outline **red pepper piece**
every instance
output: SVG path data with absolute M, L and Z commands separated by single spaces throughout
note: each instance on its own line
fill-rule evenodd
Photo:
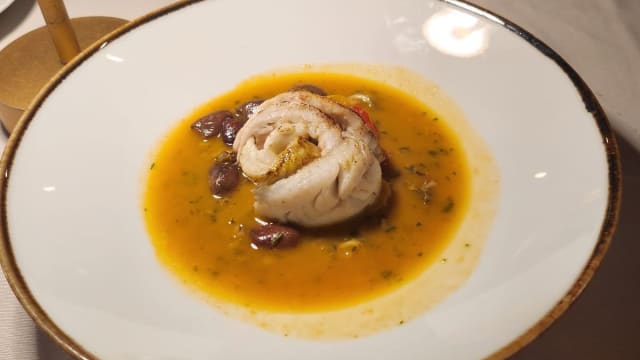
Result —
M 350 107 L 353 110 L 357 113 L 364 122 L 367 127 L 371 130 L 373 134 L 378 138 L 379 134 L 375 125 L 370 118 L 369 115 L 366 110 L 356 105 L 354 105 Z

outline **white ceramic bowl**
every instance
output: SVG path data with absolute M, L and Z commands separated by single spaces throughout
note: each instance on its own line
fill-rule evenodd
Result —
M 515 25 L 467 3 L 453 0 L 252 1 L 218 0 L 177 4 L 138 20 L 87 51 L 54 79 L 26 114 L 10 140 L 2 161 L 3 176 L 1 197 L 4 208 L 0 254 L 3 268 L 16 295 L 35 320 L 62 346 L 77 357 L 120 359 L 234 358 L 323 359 L 463 359 L 507 356 L 531 341 L 565 311 L 591 277 L 607 249 L 617 217 L 619 198 L 619 168 L 615 143 L 603 111 L 583 81 L 555 52 Z M 157 262 L 140 213 L 141 181 L 151 153 L 165 134 L 191 109 L 253 74 L 288 65 L 338 62 L 384 63 L 408 68 L 439 85 L 462 109 L 472 126 L 490 147 L 501 172 L 500 207 L 477 268 L 463 286 L 436 307 L 406 325 L 358 339 L 346 341 L 314 341 L 285 338 L 223 316 L 179 286 Z

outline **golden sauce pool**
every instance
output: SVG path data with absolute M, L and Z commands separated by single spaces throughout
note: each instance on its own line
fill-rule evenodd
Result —
M 466 211 L 470 187 L 469 170 L 460 143 L 442 119 L 425 105 L 400 91 L 380 83 L 348 75 L 328 73 L 297 73 L 259 76 L 244 82 L 230 92 L 211 101 L 180 122 L 162 143 L 150 166 L 143 203 L 147 227 L 158 257 L 182 281 L 219 299 L 260 310 L 295 312 L 321 311 L 345 307 L 382 295 L 410 280 L 434 262 L 447 262 L 438 255 L 453 236 Z M 368 111 L 380 134 L 379 140 L 399 175 L 390 180 L 393 196 L 392 204 L 383 216 L 371 217 L 323 230 L 302 230 L 302 240 L 294 249 L 252 249 L 249 229 L 259 225 L 253 210 L 252 184 L 244 179 L 234 192 L 222 198 L 213 198 L 208 186 L 208 171 L 219 152 L 232 150 L 218 138 L 204 140 L 189 127 L 193 122 L 211 112 L 224 109 L 232 111 L 240 104 L 253 99 L 266 99 L 300 84 L 313 84 L 322 88 L 329 94 L 346 96 L 364 92 L 371 95 L 375 103 Z M 438 185 L 427 190 L 422 186 L 432 179 Z

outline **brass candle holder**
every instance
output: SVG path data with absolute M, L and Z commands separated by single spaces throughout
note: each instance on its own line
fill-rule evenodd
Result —
M 44 18 L 46 25 L 30 32 L 17 39 L 0 51 L 0 121 L 5 130 L 11 132 L 22 114 L 39 92 L 54 75 L 85 48 L 94 43 L 105 35 L 113 31 L 128 21 L 119 18 L 94 16 L 70 19 L 63 0 L 38 0 L 38 5 Z

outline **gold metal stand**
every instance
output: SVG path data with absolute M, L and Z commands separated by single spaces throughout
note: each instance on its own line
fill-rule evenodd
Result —
M 72 59 L 82 50 L 127 22 L 126 20 L 109 17 L 83 17 L 70 20 L 62 0 L 37 0 L 47 26 L 36 29 L 19 38 L 0 51 L 0 120 L 7 131 L 11 132 L 24 111 L 42 88 L 64 65 Z

